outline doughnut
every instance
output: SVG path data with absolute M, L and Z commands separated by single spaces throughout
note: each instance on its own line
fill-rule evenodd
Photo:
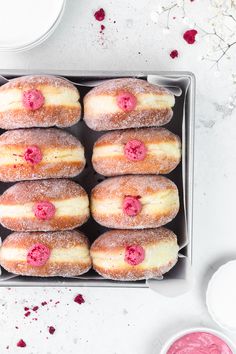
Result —
M 111 176 L 127 174 L 166 174 L 171 172 L 179 164 L 181 157 L 181 143 L 179 137 L 164 128 L 144 128 L 142 129 L 133 129 L 121 131 L 115 131 L 105 134 L 98 139 L 95 144 L 93 150 L 92 162 L 95 170 L 99 173 L 106 176 Z
M 0 87 L 0 128 L 5 129 L 11 129 L 37 127 L 49 127 L 53 126 L 62 127 L 68 127 L 73 125 L 79 121 L 81 113 L 81 107 L 79 101 L 80 96 L 78 90 L 70 82 L 65 79 L 47 75 L 25 76 L 13 79 Z
M 84 119 L 89 128 L 97 131 L 145 127 L 154 126 L 161 126 L 168 123 L 171 119 L 173 114 L 172 109 L 174 105 L 175 101 L 174 95 L 165 88 L 151 84 L 144 80 L 129 78 L 121 78 L 106 81 L 92 89 L 87 93 L 84 99 Z
M 89 216 L 89 204 L 88 197 L 84 189 L 78 184 L 72 181 L 64 179 L 50 179 L 52 180 L 32 181 L 20 182 L 7 189 L 0 197 L 0 223 L 7 228 L 14 231 L 51 231 L 72 229 L 85 223 Z
M 85 165 L 84 149 L 80 142 L 72 135 L 62 130 L 53 128 L 47 129 L 34 128 L 36 129 L 29 129 L 11 130 L 4 133 L 0 136 L 0 180 L 6 182 L 12 182 L 22 180 L 28 180 L 52 178 L 73 177 L 79 174 L 83 169 Z
M 94 219 L 100 224 L 109 228 L 126 229 L 131 229 L 154 228 L 164 225 L 169 222 L 177 215 L 179 208 L 179 201 L 178 190 L 175 184 L 168 179 L 162 176 L 152 176 L 124 176 L 108 178 L 93 188 L 91 195 L 91 212 Z
M 4 240 L 0 249 L 0 265 L 9 272 L 16 274 L 30 276 L 39 276 L 43 277 L 56 276 L 60 276 L 67 277 L 80 275 L 88 271 L 91 267 L 91 260 L 89 252 L 89 246 L 87 238 L 82 233 L 72 230 L 73 231 L 53 232 L 46 233 L 42 232 L 15 232 L 11 234 Z
M 102 277 L 114 280 L 132 281 L 159 277 L 170 270 L 177 262 L 179 249 L 176 235 L 168 229 L 162 228 L 143 230 L 113 230 L 106 232 L 96 239 L 92 245 L 90 251 L 94 268 Z

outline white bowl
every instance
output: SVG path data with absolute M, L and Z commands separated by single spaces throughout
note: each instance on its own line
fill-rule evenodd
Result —
M 38 45 L 44 41 L 53 33 L 60 21 L 64 12 L 66 0 L 41 0 L 22 0 L 18 1 L 12 0 L 1 0 L 0 5 L 0 12 L 1 16 L 0 27 L 0 51 L 11 52 L 18 52 L 30 49 Z
M 195 332 L 206 332 L 214 335 L 218 337 L 224 341 L 229 346 L 233 353 L 236 353 L 236 348 L 233 342 L 226 336 L 220 332 L 219 331 L 208 328 L 202 327 L 194 327 L 179 332 L 171 337 L 164 345 L 161 350 L 160 354 L 166 354 L 169 349 L 170 349 L 171 345 L 173 345 L 175 341 L 187 334 Z
M 208 311 L 213 320 L 216 322 L 218 326 L 225 330 L 230 331 L 236 333 L 236 320 L 235 322 L 235 326 L 229 323 L 229 320 L 221 318 L 222 311 L 226 316 L 231 313 L 231 308 L 233 307 L 227 309 L 227 305 L 231 303 L 236 295 L 236 289 L 234 283 L 234 279 L 233 279 L 236 268 L 236 260 L 234 260 L 226 263 L 219 268 L 213 275 L 208 284 L 206 295 L 206 303 Z M 222 291 L 226 292 L 229 291 L 232 299 L 228 301 L 222 302 L 222 297 L 219 299 L 219 303 L 225 304 L 223 309 L 221 306 L 221 312 L 220 309 L 217 313 L 217 308 L 213 304 L 211 300 L 215 293 L 220 295 L 219 292 Z M 226 280 L 230 279 L 225 276 L 230 270 L 232 274 L 232 279 Z M 221 283 L 220 278 L 223 278 L 222 282 L 227 282 L 224 284 Z M 227 284 L 229 288 L 226 289 Z M 229 281 L 233 281 L 230 284 Z M 218 280 L 218 284 L 216 283 Z M 224 296 L 224 294 L 221 295 Z

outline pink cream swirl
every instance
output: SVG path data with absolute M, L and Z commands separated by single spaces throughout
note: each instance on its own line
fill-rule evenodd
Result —
M 233 353 L 229 346 L 222 339 L 215 335 L 207 332 L 193 332 L 183 336 L 175 341 L 168 350 L 166 354 L 233 354 Z

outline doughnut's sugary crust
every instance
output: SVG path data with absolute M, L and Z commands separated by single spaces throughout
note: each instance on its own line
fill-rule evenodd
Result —
M 64 277 L 77 276 L 87 272 L 91 267 L 91 259 L 89 253 L 89 246 L 88 239 L 80 232 L 73 230 L 72 231 L 54 232 L 44 233 L 46 232 L 15 232 L 11 234 L 4 240 L 0 250 L 0 262 L 2 267 L 8 271 L 15 274 L 31 276 L 40 276 L 44 277 L 55 276 L 62 276 Z M 27 263 L 27 257 L 26 259 L 27 251 L 35 244 L 42 244 L 50 249 L 51 253 L 57 249 L 62 250 L 65 256 L 64 262 L 53 260 L 49 258 L 45 265 L 37 267 L 31 265 Z M 11 249 L 25 253 L 25 257 L 13 260 L 6 257 L 6 251 L 11 253 Z M 75 258 L 73 253 L 70 252 L 77 248 L 82 252 L 81 257 Z
M 159 277 L 170 270 L 177 262 L 179 249 L 176 235 L 169 229 L 161 227 L 162 228 L 143 230 L 112 230 L 105 233 L 95 240 L 91 247 L 90 252 L 93 262 L 93 268 L 102 276 L 106 278 L 115 280 L 132 281 Z M 135 246 L 142 246 L 145 251 L 145 257 L 144 262 L 134 266 L 129 264 L 124 260 L 125 248 L 130 245 Z M 155 256 L 159 256 L 159 258 L 155 260 Z
M 166 174 L 171 172 L 179 164 L 181 157 L 181 142 L 179 137 L 171 132 L 164 128 L 145 128 L 141 129 L 131 129 L 120 131 L 115 131 L 102 135 L 96 142 L 93 149 L 93 154 L 92 161 L 94 169 L 99 173 L 106 176 L 113 176 L 127 174 Z M 146 157 L 142 160 L 138 161 L 132 161 L 127 158 L 124 153 L 125 144 L 132 140 L 137 140 L 143 142 L 147 149 Z M 169 146 L 169 151 L 166 149 L 161 152 L 157 149 L 162 149 L 161 145 Z M 99 155 L 99 150 L 103 149 L 102 155 Z M 111 154 L 111 150 L 116 153 Z M 116 152 L 117 148 L 119 152 Z
M 124 176 L 108 178 L 96 186 L 91 193 L 91 212 L 94 219 L 100 224 L 109 228 L 126 229 L 133 229 L 154 228 L 165 225 L 169 222 L 177 215 L 179 208 L 179 201 L 178 190 L 175 184 L 170 180 L 165 177 L 149 175 L 145 176 Z M 123 201 L 125 196 L 131 196 L 138 197 L 142 205 L 141 212 L 135 216 L 129 216 L 125 214 L 122 208 Z
M 151 84 L 144 80 L 131 78 L 121 78 L 119 79 L 114 79 L 106 81 L 89 91 L 84 98 L 84 119 L 86 123 L 91 129 L 99 131 L 145 127 L 156 126 L 161 126 L 168 123 L 171 120 L 173 113 L 171 108 L 174 104 L 174 97 L 172 93 L 163 87 Z M 170 103 L 157 108 L 157 107 L 152 108 L 151 104 L 147 107 L 140 107 L 130 112 L 125 112 L 120 109 L 115 112 L 109 113 L 103 113 L 103 105 L 101 100 L 100 113 L 98 111 L 94 114 L 90 101 L 93 97 L 100 96 L 100 97 L 109 96 L 115 97 L 122 92 L 128 92 L 134 95 L 139 100 L 142 95 L 154 95 L 158 101 L 165 96 L 170 102 Z
M 14 231 L 45 231 L 68 230 L 79 226 L 86 222 L 89 217 L 89 203 L 87 194 L 83 188 L 78 184 L 72 181 L 64 179 L 50 179 L 52 180 L 32 181 L 20 182 L 7 189 L 0 197 L 0 222 L 7 228 Z M 71 201 L 71 206 L 69 202 L 70 211 L 73 212 L 73 216 L 69 213 L 57 215 L 57 209 L 53 218 L 49 220 L 40 220 L 34 216 L 32 211 L 30 216 L 18 215 L 14 216 L 14 211 L 12 215 L 1 215 L 1 211 L 5 206 L 7 207 L 11 206 L 14 208 L 29 208 L 27 205 L 30 205 L 30 212 L 31 211 L 35 203 L 46 201 L 55 204 L 60 202 L 60 208 L 63 209 L 63 203 L 67 203 L 66 207 L 68 208 L 68 200 Z M 73 202 L 76 205 L 72 205 Z
M 0 136 L 0 152 L 3 151 L 5 161 L 8 156 L 11 160 L 11 163 L 1 162 L 1 155 L 0 158 L 0 180 L 6 182 L 11 182 L 23 180 L 28 180 L 52 178 L 62 178 L 73 177 L 79 174 L 83 169 L 85 165 L 84 149 L 79 140 L 72 135 L 62 130 L 53 128 L 45 129 L 36 128 L 34 129 L 22 129 L 7 131 Z M 31 146 L 36 146 L 40 148 L 43 158 L 41 162 L 36 164 L 31 164 L 26 161 L 25 160 L 23 155 L 25 150 Z M 45 154 L 50 154 L 50 161 L 44 161 Z M 76 154 L 75 158 L 71 161 L 69 158 L 74 154 Z M 60 160 L 60 155 L 62 155 L 64 159 Z M 63 156 L 68 156 L 67 161 Z
M 37 89 L 47 93 L 45 93 L 45 104 L 37 110 L 32 111 L 25 108 L 20 101 L 17 108 L 10 108 L 1 112 L 1 103 L 0 106 L 0 128 L 5 129 L 30 128 L 31 127 L 50 127 L 54 126 L 61 127 L 70 127 L 79 121 L 81 114 L 81 106 L 79 102 L 80 95 L 76 87 L 67 80 L 66 79 L 48 75 L 31 75 L 29 76 L 24 76 L 10 80 L 10 81 L 0 87 L 0 96 L 1 98 L 1 93 L 6 94 L 7 92 L 11 93 L 11 90 L 15 90 L 26 91 L 32 89 Z M 67 98 L 65 98 L 65 102 L 58 104 L 47 104 L 47 95 L 56 96 L 57 94 L 57 89 L 61 89 L 66 91 L 68 96 L 73 95 L 73 104 L 67 104 Z

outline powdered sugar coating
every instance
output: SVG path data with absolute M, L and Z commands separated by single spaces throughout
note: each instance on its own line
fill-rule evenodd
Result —
M 106 251 L 110 250 L 111 252 L 120 248 L 124 248 L 129 245 L 140 245 L 140 244 L 144 247 L 150 245 L 157 244 L 161 242 L 173 242 L 173 241 L 177 242 L 177 238 L 175 234 L 170 230 L 165 227 L 158 228 L 142 230 L 111 230 L 104 233 L 97 238 L 91 246 L 91 250 L 96 251 Z
M 101 235 L 92 245 L 90 250 L 92 258 L 94 261 L 93 267 L 103 277 L 114 280 L 133 281 L 158 277 L 169 271 L 176 263 L 178 258 L 178 252 L 179 248 L 177 244 L 177 237 L 171 230 L 161 227 L 162 228 L 143 230 L 111 230 Z M 131 245 L 144 247 L 142 248 L 147 251 L 149 247 L 157 246 L 157 248 L 164 245 L 166 254 L 167 261 L 165 260 L 162 264 L 157 267 L 149 266 L 144 267 L 142 263 L 134 266 L 126 263 L 121 265 L 117 263 L 117 256 L 125 253 L 126 247 Z M 104 263 L 100 264 L 99 259 L 103 260 L 107 258 L 111 262 L 104 268 Z M 154 260 L 146 259 L 148 253 L 149 252 L 145 252 L 145 258 L 148 264 Z
M 92 193 L 92 197 L 100 199 L 109 198 L 119 198 L 120 196 L 131 195 L 137 196 L 152 195 L 152 194 L 162 190 L 171 189 L 176 190 L 177 188 L 175 184 L 169 179 L 163 176 L 154 176 L 150 175 L 146 176 L 126 176 L 114 177 L 106 179 L 93 188 Z
M 35 179 L 73 177 L 79 174 L 83 169 L 85 165 L 84 149 L 79 140 L 72 135 L 62 130 L 54 128 L 44 129 L 36 128 L 34 129 L 21 129 L 8 131 L 0 135 L 0 149 L 7 149 L 5 152 L 5 156 L 12 157 L 11 149 L 15 149 L 21 152 L 26 150 L 29 146 L 37 146 L 43 154 L 46 149 L 50 149 L 52 154 L 51 161 L 46 163 L 43 161 L 33 165 L 25 161 L 23 154 L 22 155 L 22 164 L 15 165 L 14 163 L 0 166 L 0 180 L 5 182 L 10 181 L 31 180 Z M 82 158 L 78 158 L 74 161 L 58 161 L 57 156 L 57 149 L 65 149 L 64 154 L 70 155 L 74 150 L 81 152 Z M 7 152 L 10 155 L 6 155 Z
M 158 95 L 167 95 L 174 96 L 171 92 L 163 87 L 156 85 L 150 83 L 145 80 L 133 78 L 120 78 L 108 80 L 101 84 L 95 87 L 91 90 L 89 92 L 86 96 L 87 97 L 94 95 L 107 94 L 111 95 L 116 96 L 121 92 L 119 91 L 125 91 L 133 93 L 135 95 L 145 93 L 154 93 Z
M 178 190 L 175 184 L 170 180 L 162 176 L 133 176 L 113 177 L 105 180 L 96 186 L 91 193 L 91 212 L 94 219 L 100 224 L 107 227 L 121 229 L 150 228 L 162 226 L 169 222 L 177 215 L 179 208 L 179 201 Z M 122 209 L 122 205 L 123 201 L 126 196 L 131 196 L 138 197 L 141 203 L 142 207 L 141 211 L 137 215 L 132 217 L 126 214 Z M 168 192 L 162 199 L 163 208 L 155 208 L 155 204 L 159 197 L 158 192 Z M 146 209 L 148 205 L 150 209 Z
M 0 215 L 0 222 L 6 227 L 15 231 L 44 231 L 65 230 L 72 229 L 85 223 L 89 217 L 88 200 L 87 192 L 78 184 L 72 181 L 64 179 L 57 180 L 56 178 L 51 180 L 35 181 L 20 182 L 7 189 L 0 197 L 0 206 L 24 206 L 24 204 L 33 203 L 37 203 L 43 201 L 51 202 L 53 205 L 57 201 L 63 203 L 64 200 L 81 197 L 85 205 L 85 206 L 71 216 L 67 215 L 57 215 L 57 212 L 54 217 L 48 220 L 40 220 L 35 217 L 32 209 L 32 217 L 27 216 L 18 216 L 12 217 L 4 215 Z
M 94 169 L 99 173 L 106 176 L 113 176 L 127 174 L 166 174 L 174 170 L 179 163 L 181 158 L 181 142 L 179 137 L 171 132 L 164 128 L 145 128 L 141 129 L 130 129 L 122 131 L 116 131 L 107 133 L 103 135 L 95 142 L 93 152 L 92 161 Z M 147 150 L 145 158 L 139 161 L 130 161 L 125 155 L 125 147 L 128 142 L 134 140 L 142 142 L 145 146 Z M 151 144 L 157 148 L 158 148 L 159 144 L 166 144 L 164 143 L 170 144 L 170 146 L 175 152 L 175 156 L 171 155 L 168 151 L 163 152 L 163 154 L 158 154 L 153 151 L 148 150 L 148 145 Z M 117 154 L 114 156 L 109 154 L 109 149 L 114 146 L 118 146 L 122 153 Z M 96 155 L 96 149 L 102 148 L 107 149 L 107 154 L 100 157 Z
M 16 89 L 24 91 L 33 90 L 43 90 L 44 87 L 50 93 L 50 87 L 59 88 L 63 88 L 67 91 L 67 95 L 71 94 L 76 98 L 73 105 L 69 106 L 64 103 L 55 105 L 49 104 L 45 104 L 36 110 L 29 110 L 22 105 L 14 109 L 9 108 L 8 110 L 0 111 L 0 128 L 5 129 L 27 128 L 34 127 L 49 127 L 53 126 L 62 127 L 68 127 L 73 125 L 79 121 L 81 113 L 81 107 L 79 101 L 80 96 L 78 90 L 68 80 L 48 75 L 32 75 L 28 76 L 24 76 L 10 80 L 10 81 L 0 87 L 0 93 Z M 56 95 L 52 90 L 51 95 Z M 44 100 L 48 100 L 46 96 Z
M 147 81 L 139 79 L 127 78 L 117 79 L 109 80 L 94 88 L 87 93 L 84 99 L 84 119 L 86 123 L 91 129 L 99 131 L 106 130 L 125 129 L 138 127 L 159 126 L 166 124 L 171 120 L 173 113 L 171 107 L 167 106 L 162 108 L 151 108 L 141 107 L 137 110 L 116 112 L 117 113 L 103 113 L 101 104 L 101 114 L 96 114 L 96 117 L 93 116 L 90 105 L 90 98 L 97 95 L 97 96 L 104 95 L 117 96 L 123 92 L 128 92 L 133 95 L 137 95 L 148 94 L 155 95 L 159 98 L 164 95 L 168 97 L 174 102 L 174 97 L 172 93 L 166 89 L 162 87 L 148 83 Z
M 64 130 L 59 129 L 55 128 L 34 128 L 30 129 L 20 129 L 7 131 L 0 135 L 0 146 L 7 145 L 23 145 L 27 146 L 32 143 L 32 145 L 36 144 L 41 146 L 64 147 L 75 147 L 79 146 L 82 147 L 82 145 L 76 137 L 69 133 Z
M 67 80 L 63 78 L 58 77 L 51 75 L 30 75 L 26 76 L 23 76 L 12 79 L 8 82 L 5 84 L 1 86 L 0 90 L 6 90 L 15 88 L 25 90 L 33 89 L 37 86 L 48 85 L 55 87 L 63 87 L 68 88 L 75 91 L 76 92 L 78 91 L 76 87 Z
M 82 274 L 88 271 L 91 267 L 91 260 L 89 254 L 89 243 L 87 238 L 80 232 L 73 230 L 72 231 L 54 232 L 32 232 L 28 233 L 22 232 L 16 232 L 9 235 L 3 242 L 0 252 L 0 265 L 10 272 L 16 274 L 32 276 L 41 276 L 45 277 L 50 276 L 59 276 L 68 277 Z M 79 246 L 86 251 L 85 254 L 85 258 L 83 262 L 81 262 L 81 258 L 76 262 L 70 262 L 69 257 L 67 262 L 50 262 L 50 256 L 46 264 L 40 267 L 35 267 L 27 264 L 27 260 L 15 262 L 9 261 L 3 258 L 1 251 L 4 248 L 22 248 L 26 250 L 30 249 L 33 245 L 38 243 L 42 244 L 49 248 L 51 251 L 55 249 L 64 249 L 64 252 L 69 254 L 70 250 Z
M 29 202 L 36 202 L 40 200 L 52 200 L 50 201 L 61 199 L 61 200 L 78 196 L 87 196 L 85 191 L 79 184 L 67 179 L 52 179 L 50 180 L 34 181 L 30 181 L 20 182 L 15 184 L 6 190 L 0 197 L 0 203 L 7 204 L 11 204 L 15 203 L 17 204 L 21 204 Z

